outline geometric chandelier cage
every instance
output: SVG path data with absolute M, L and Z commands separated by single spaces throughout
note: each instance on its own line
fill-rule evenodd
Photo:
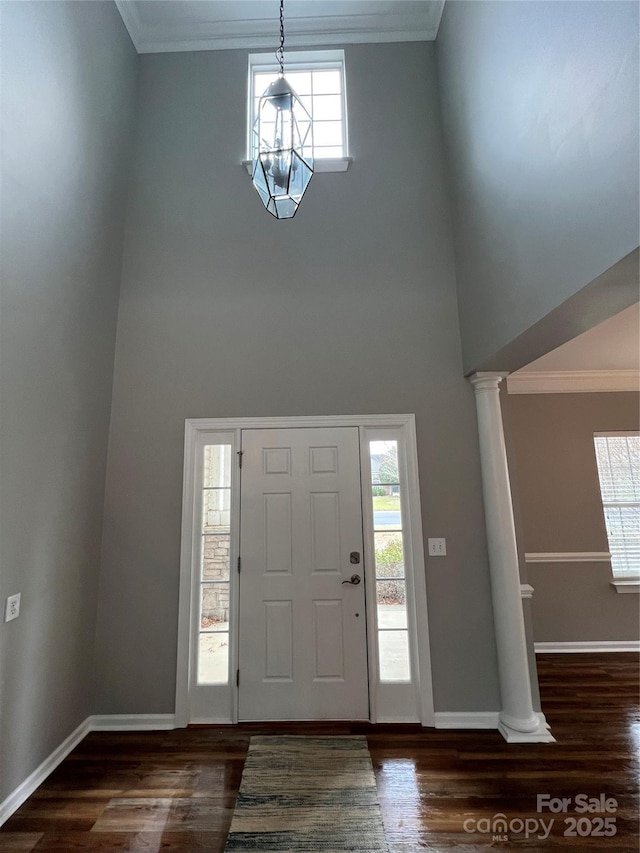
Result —
M 259 100 L 258 114 L 253 127 L 253 149 L 254 153 L 252 181 L 267 211 L 278 219 L 288 219 L 294 216 L 313 175 L 313 132 L 312 119 L 304 105 L 284 76 L 284 0 L 280 0 L 280 46 L 276 54 L 280 67 L 279 77 L 270 84 Z

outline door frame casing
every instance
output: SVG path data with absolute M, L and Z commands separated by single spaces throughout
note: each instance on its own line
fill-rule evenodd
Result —
M 239 450 L 242 429 L 280 429 L 326 427 L 355 427 L 359 428 L 362 462 L 367 462 L 364 451 L 364 441 L 368 432 L 386 428 L 397 430 L 405 449 L 406 494 L 408 499 L 403 507 L 403 514 L 406 518 L 407 540 L 412 559 L 415 614 L 413 652 L 420 724 L 434 727 L 434 711 L 428 624 L 424 550 L 419 487 L 415 414 L 389 414 L 388 415 L 304 416 L 256 418 L 186 419 L 185 426 L 182 523 L 175 713 L 176 727 L 184 727 L 191 722 L 234 723 L 238 722 L 238 687 L 231 683 L 228 712 L 203 719 L 199 716 L 193 720 L 190 697 L 190 682 L 195 651 L 191 636 L 193 622 L 194 594 L 193 574 L 196 562 L 194 526 L 198 502 L 197 490 L 199 453 L 205 433 L 235 434 L 234 450 Z M 369 693 L 371 721 L 377 722 L 376 695 L 378 683 L 374 636 L 375 621 L 369 605 L 367 611 L 367 625 L 369 640 Z M 238 523 L 232 535 L 231 564 L 230 615 L 237 635 L 239 606 L 237 573 L 234 569 L 238 554 Z M 233 505 L 239 517 L 239 480 L 235 465 Z M 364 479 L 368 467 L 362 464 L 362 495 L 366 495 L 371 483 Z M 234 672 L 237 666 L 237 643 L 233 643 L 230 671 Z M 367 537 L 369 520 L 364 517 L 364 532 Z

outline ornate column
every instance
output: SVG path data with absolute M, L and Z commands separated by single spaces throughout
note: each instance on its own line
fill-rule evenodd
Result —
M 510 486 L 499 394 L 499 385 L 506 373 L 483 372 L 472 375 L 470 379 L 474 387 L 477 411 L 485 515 L 501 698 L 499 729 L 508 742 L 531 742 L 554 741 L 543 718 L 533 711 L 521 595 L 516 540 Z

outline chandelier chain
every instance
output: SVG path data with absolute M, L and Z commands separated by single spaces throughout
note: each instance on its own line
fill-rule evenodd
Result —
M 284 0 L 280 0 L 280 44 L 276 54 L 276 56 L 280 66 L 280 75 L 284 77 L 284 44 L 285 40 L 284 29 Z

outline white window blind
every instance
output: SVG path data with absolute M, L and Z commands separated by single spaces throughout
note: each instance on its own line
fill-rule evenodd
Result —
M 594 436 L 595 451 L 613 574 L 618 577 L 640 576 L 640 433 L 618 433 L 614 434 L 598 434 Z

